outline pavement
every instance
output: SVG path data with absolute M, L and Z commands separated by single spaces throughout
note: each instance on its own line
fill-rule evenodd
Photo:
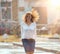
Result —
M 55 54 L 56 52 L 60 52 L 60 42 L 59 41 L 55 42 L 57 41 L 54 41 L 54 39 L 52 40 L 45 38 L 37 38 L 36 42 L 36 46 L 34 54 Z M 22 42 L 0 42 L 0 54 L 25 54 L 25 52 L 23 47 Z

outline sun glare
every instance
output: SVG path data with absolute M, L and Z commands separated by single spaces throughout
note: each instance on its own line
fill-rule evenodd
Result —
M 53 7 L 57 7 L 60 6 L 60 0 L 48 0 L 48 4 Z

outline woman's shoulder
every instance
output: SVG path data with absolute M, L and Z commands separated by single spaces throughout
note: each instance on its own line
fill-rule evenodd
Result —
M 34 25 L 36 25 L 36 22 L 31 23 Z
M 25 22 L 21 22 L 21 26 L 25 26 Z
M 31 28 L 32 26 L 33 28 L 36 27 L 36 22 L 34 22 L 31 24 Z

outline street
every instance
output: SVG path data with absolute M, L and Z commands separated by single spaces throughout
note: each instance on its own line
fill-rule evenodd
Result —
M 45 42 L 42 41 L 44 39 L 40 39 L 41 41 L 37 41 L 36 44 L 36 46 L 34 54 L 55 54 L 55 52 L 60 51 L 60 43 L 58 42 L 53 42 L 49 40 L 45 39 Z M 25 54 L 24 47 L 23 49 L 22 42 L 0 42 L 0 54 Z M 15 45 L 14 46 L 14 44 L 15 44 Z M 21 46 L 18 46 L 19 45 Z M 52 49 L 52 47 L 53 47 L 53 48 Z

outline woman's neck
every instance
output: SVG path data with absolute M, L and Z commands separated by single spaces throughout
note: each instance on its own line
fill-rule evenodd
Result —
M 30 21 L 25 23 L 27 24 L 28 25 L 29 25 L 33 22 Z

